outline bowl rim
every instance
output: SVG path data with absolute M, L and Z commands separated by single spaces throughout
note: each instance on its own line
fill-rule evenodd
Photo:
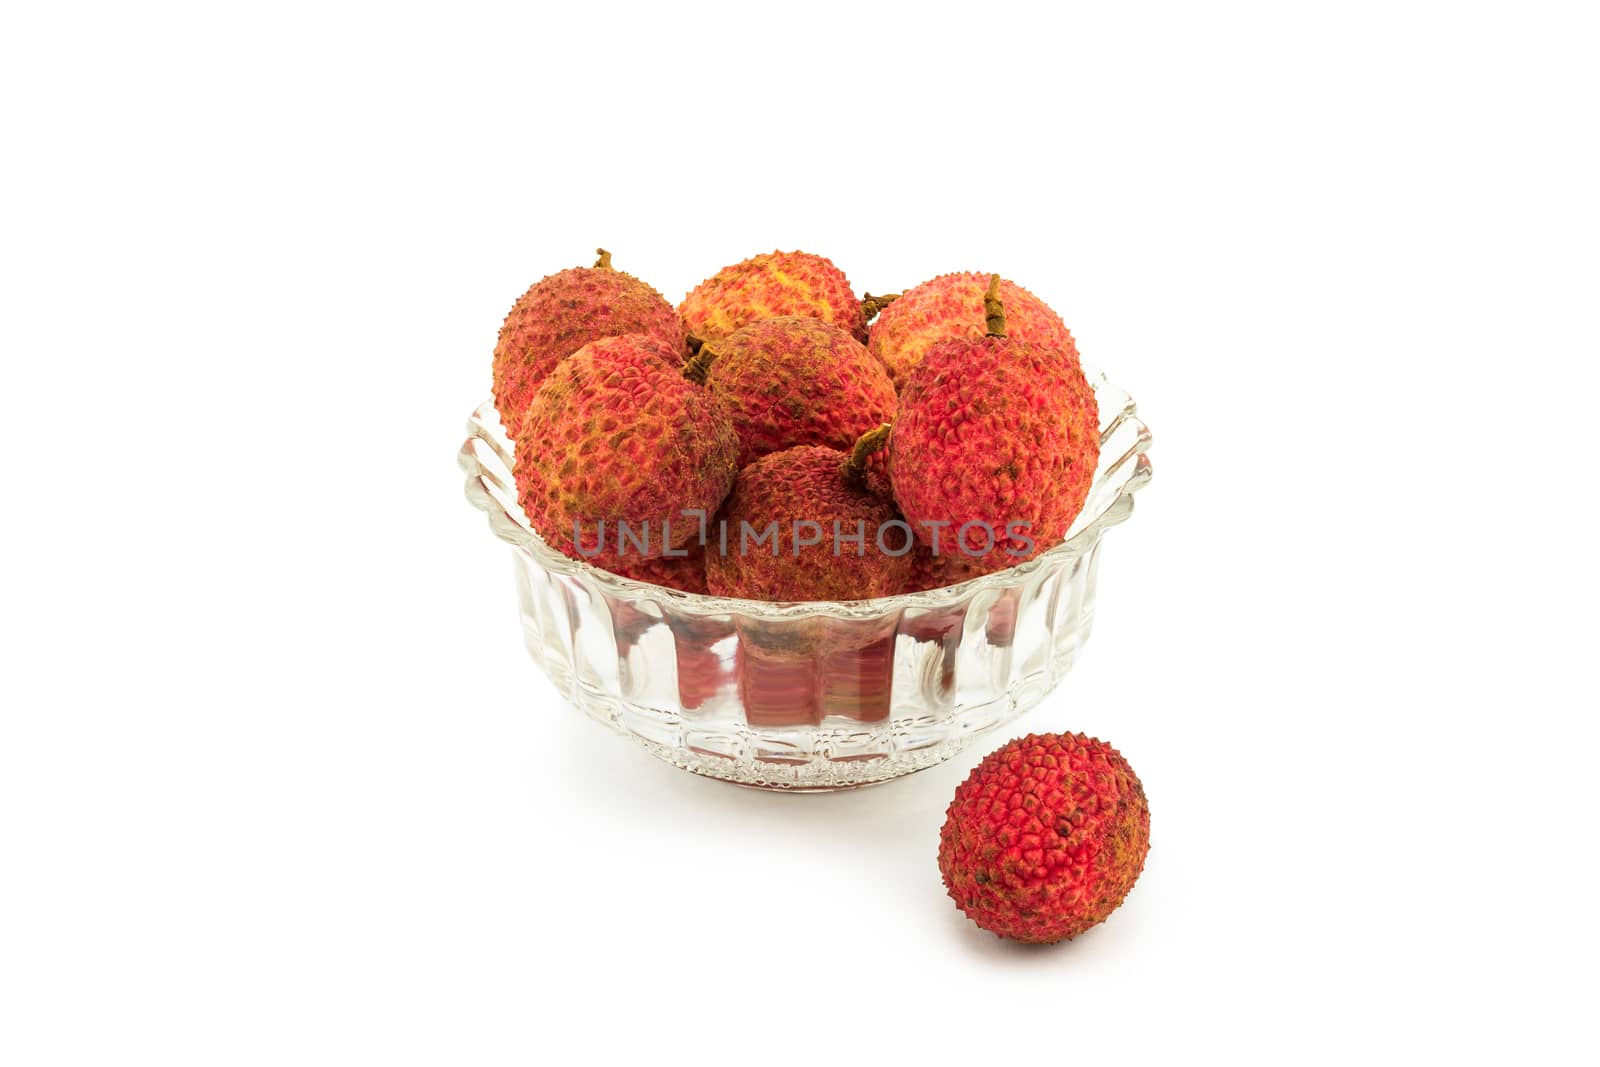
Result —
M 1052 568 L 1088 553 L 1098 542 L 1103 531 L 1126 520 L 1132 512 L 1133 494 L 1149 482 L 1153 471 L 1147 454 L 1153 440 L 1147 426 L 1137 416 L 1135 400 L 1097 369 L 1084 363 L 1083 370 L 1099 404 L 1102 454 L 1088 500 L 1120 479 L 1116 492 L 1095 515 L 1080 513 L 1060 543 L 1023 563 L 935 589 L 853 601 L 774 602 L 687 592 L 618 575 L 554 550 L 534 530 L 518 504 L 512 478 L 512 448 L 491 398 L 478 405 L 467 421 L 468 437 L 458 450 L 458 464 L 466 476 L 467 501 L 487 515 L 492 532 L 503 541 L 530 552 L 545 570 L 590 581 L 606 592 L 629 600 L 668 599 L 676 612 L 700 616 L 735 615 L 772 621 L 821 617 L 846 620 L 872 620 L 902 610 L 925 612 L 966 605 L 977 594 L 1009 587 L 1044 568 Z M 1131 438 L 1125 448 L 1107 462 L 1106 446 L 1118 438 Z

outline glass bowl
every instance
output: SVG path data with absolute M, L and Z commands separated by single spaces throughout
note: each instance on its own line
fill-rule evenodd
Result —
M 1100 462 L 1083 510 L 1062 543 L 1024 564 L 938 590 L 860 601 L 779 604 L 690 594 L 622 578 L 565 556 L 543 543 L 518 506 L 509 444 L 491 400 L 473 412 L 459 457 L 469 502 L 487 514 L 492 532 L 512 547 L 525 644 L 561 695 L 585 713 L 634 739 L 655 755 L 686 770 L 744 785 L 791 791 L 829 790 L 880 782 L 934 765 L 1038 703 L 1069 670 L 1091 629 L 1101 534 L 1132 514 L 1133 493 L 1148 482 L 1150 434 L 1129 395 L 1086 367 L 1100 409 Z

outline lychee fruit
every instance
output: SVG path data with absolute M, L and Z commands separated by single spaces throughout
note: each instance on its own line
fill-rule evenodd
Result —
M 706 594 L 703 547 L 693 543 L 685 554 L 650 558 L 631 555 L 610 562 L 607 568 L 610 572 L 630 579 L 684 592 Z M 651 629 L 662 624 L 661 612 L 644 610 L 631 598 L 604 596 L 604 602 L 611 616 L 613 632 L 619 654 L 626 657 Z
M 869 349 L 885 363 L 897 387 L 903 389 L 912 372 L 936 343 L 953 338 L 980 340 L 986 333 L 985 294 L 991 275 L 978 273 L 953 273 L 937 277 L 905 292 L 884 309 L 870 327 Z M 1001 280 L 999 296 L 1005 306 L 1008 336 L 1070 355 L 1075 363 L 1077 354 L 1073 338 L 1059 316 L 1034 294 L 1010 281 Z
M 1100 445 L 1095 397 L 1074 355 L 1011 337 L 995 274 L 988 295 L 987 335 L 977 338 L 952 338 L 934 345 L 903 388 L 890 442 L 890 473 L 895 501 L 920 539 L 946 553 L 959 552 L 984 571 L 1016 565 L 1060 542 L 1083 506 L 1095 472 Z
M 744 467 L 761 456 L 800 445 L 823 445 L 847 452 L 863 433 L 895 417 L 896 393 L 884 366 L 856 339 L 836 325 L 815 318 L 783 316 L 751 322 L 722 340 L 706 341 L 685 372 L 694 380 L 703 380 L 708 390 L 722 401 L 740 438 L 739 465 Z
M 920 592 L 952 586 L 980 576 L 988 572 L 980 565 L 976 565 L 951 545 L 937 555 L 930 546 L 919 541 L 912 554 L 913 562 L 904 592 Z
M 735 477 L 738 439 L 720 403 L 703 388 L 684 377 L 670 344 L 652 336 L 636 334 L 592 342 L 558 364 L 533 396 L 516 442 L 514 470 L 521 507 L 536 530 L 552 547 L 603 568 L 615 569 L 634 557 L 654 558 L 698 540 L 703 523 L 685 512 L 699 511 L 707 521 L 724 499 Z
M 667 623 L 673 635 L 677 669 L 679 698 L 685 708 L 693 709 L 701 707 L 734 679 L 732 666 L 718 647 L 728 641 L 735 632 L 734 624 L 725 618 L 695 617 L 669 613 Z
M 629 579 L 689 593 L 704 594 L 708 592 L 706 581 L 704 548 L 696 540 L 683 548 L 684 555 L 673 554 L 651 557 L 629 554 L 607 561 L 603 569 Z
M 1072 938 L 1106 919 L 1124 900 L 1141 873 L 1149 849 L 1150 815 L 1142 785 L 1128 762 L 1112 746 L 1081 734 L 1046 734 L 1016 739 L 983 759 L 956 791 L 941 831 L 938 863 L 946 888 L 960 910 L 986 931 L 1021 942 L 1049 943 Z
M 846 276 L 827 258 L 798 251 L 761 254 L 725 268 L 692 289 L 678 309 L 689 335 L 701 341 L 719 340 L 754 321 L 781 316 L 806 316 L 834 323 L 859 340 L 865 343 L 867 316 L 860 298 L 856 297 Z
M 865 450 L 878 445 L 887 434 L 881 430 L 868 435 L 851 455 L 825 446 L 801 446 L 764 456 L 740 471 L 707 551 L 707 583 L 714 595 L 773 601 L 858 600 L 890 595 L 904 588 L 911 566 L 910 535 L 890 502 L 864 487 Z
M 735 652 L 738 690 L 746 721 L 757 727 L 818 726 L 830 718 L 844 718 L 862 722 L 882 722 L 890 717 L 897 635 L 894 618 L 843 619 L 824 616 L 770 621 L 743 615 L 736 623 L 739 639 Z
M 495 404 L 509 436 L 515 439 L 521 419 L 537 389 L 556 364 L 591 342 L 606 337 L 643 333 L 666 343 L 671 360 L 680 361 L 687 354 L 681 321 L 665 298 L 643 281 L 611 267 L 610 254 L 602 249 L 594 268 L 576 267 L 550 275 L 529 288 L 515 303 L 502 325 L 494 354 L 493 375 Z

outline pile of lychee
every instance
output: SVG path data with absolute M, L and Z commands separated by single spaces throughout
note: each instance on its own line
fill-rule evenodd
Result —
M 694 288 L 676 310 L 647 283 L 615 268 L 603 249 L 597 263 L 548 275 L 517 299 L 500 332 L 494 358 L 494 396 L 503 426 L 514 441 L 518 502 L 534 528 L 551 548 L 616 574 L 688 592 L 773 601 L 856 600 L 941 587 L 1024 562 L 1061 541 L 1084 504 L 1099 457 L 1098 412 L 1071 335 L 1057 314 L 1026 289 L 991 273 L 943 274 L 893 297 L 859 295 L 830 259 L 801 252 L 763 254 L 725 268 Z

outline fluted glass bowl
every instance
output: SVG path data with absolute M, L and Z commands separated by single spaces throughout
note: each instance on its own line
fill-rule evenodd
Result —
M 594 718 L 635 739 L 657 756 L 686 770 L 750 786 L 798 791 L 835 789 L 882 781 L 934 765 L 1038 703 L 1071 667 L 1093 621 L 1097 562 L 1102 533 L 1131 515 L 1134 493 L 1150 479 L 1149 435 L 1129 395 L 1086 367 L 1098 403 L 1102 437 L 1099 465 L 1083 510 L 1062 543 L 1024 564 L 942 589 L 863 601 L 780 604 L 690 594 L 626 579 L 564 556 L 544 543 L 518 506 L 509 444 L 491 400 L 473 412 L 459 457 L 470 503 L 487 513 L 492 532 L 512 546 L 525 644 L 563 697 Z

